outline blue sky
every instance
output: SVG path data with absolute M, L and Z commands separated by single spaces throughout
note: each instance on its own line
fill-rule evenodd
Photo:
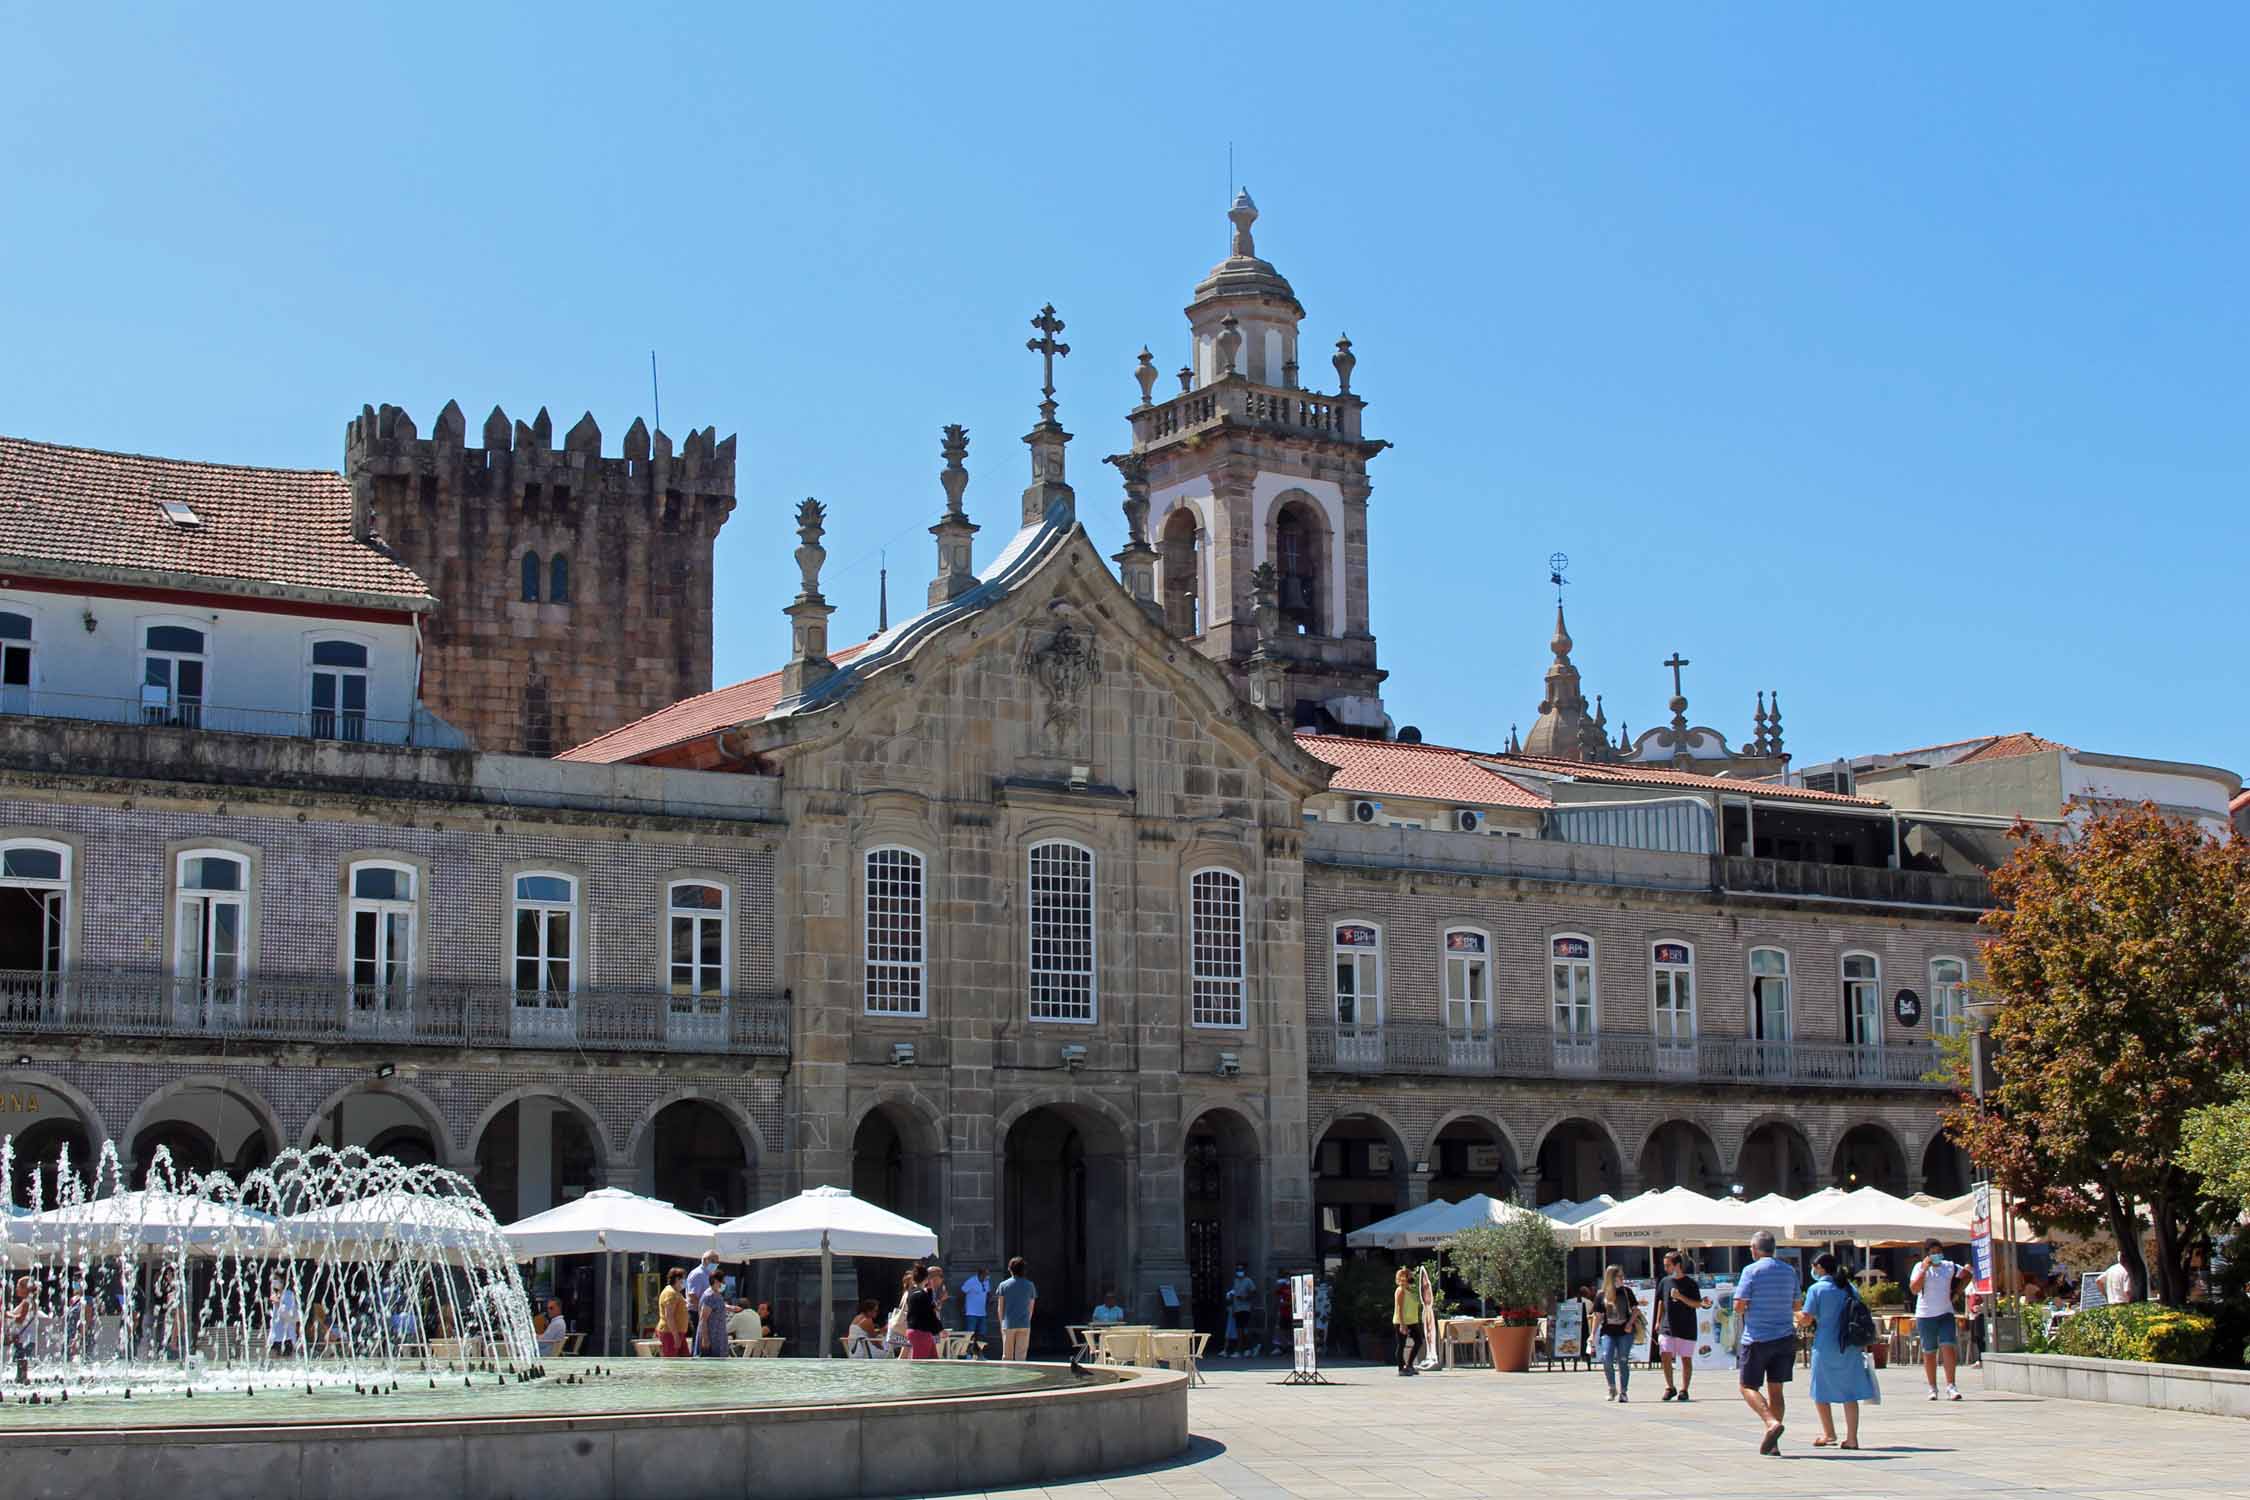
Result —
M 470 415 L 595 412 L 609 448 L 649 405 L 648 350 L 660 351 L 666 426 L 740 433 L 740 505 L 720 541 L 719 680 L 766 670 L 786 653 L 792 503 L 827 501 L 838 639 L 872 629 L 877 557 L 887 547 L 895 599 L 918 599 L 931 569 L 940 424 L 967 423 L 981 563 L 1012 523 L 1038 381 L 1024 320 L 1050 299 L 1069 323 L 1060 394 L 1083 516 L 1106 553 L 1123 541 L 1113 471 L 1141 343 L 1180 364 L 1188 289 L 1225 248 L 1226 146 L 1264 213 L 1257 239 L 1308 307 L 1307 347 L 1352 333 L 1370 432 L 1397 444 L 1374 465 L 1373 608 L 1394 716 L 1438 740 L 1492 746 L 1535 712 L 1552 608 L 1544 558 L 1569 552 L 1576 659 L 1615 720 L 1660 721 L 1672 650 L 1685 651 L 1694 717 L 1746 734 L 1756 689 L 1779 687 L 1800 760 L 2022 728 L 2095 749 L 2250 766 L 2243 660 L 2250 175 L 2250 11 L 2234 5 L 1285 7 L 1035 7 L 230 7 L 17 7 L 0 110 L 1 432 L 238 463 L 337 466 L 347 417 L 387 399 L 427 424 L 449 396 Z

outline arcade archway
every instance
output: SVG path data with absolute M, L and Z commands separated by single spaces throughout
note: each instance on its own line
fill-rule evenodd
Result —
M 510 1102 L 487 1122 L 475 1145 L 473 1177 L 480 1193 L 498 1221 L 507 1223 L 581 1196 L 595 1185 L 599 1161 L 593 1124 L 571 1104 L 552 1096 L 532 1095 Z
M 1238 1264 L 1257 1274 L 1262 1258 L 1256 1230 L 1263 1221 L 1261 1160 L 1256 1135 L 1248 1121 L 1231 1109 L 1217 1108 L 1205 1111 L 1188 1127 L 1183 1150 L 1182 1210 L 1190 1283 L 1190 1312 L 1194 1328 L 1221 1335 L 1225 1326 L 1225 1295 Z
M 1064 1325 L 1087 1316 L 1095 1293 L 1113 1286 L 1124 1292 L 1130 1236 L 1130 1193 L 1124 1137 L 1110 1119 L 1089 1107 L 1057 1104 L 1030 1109 L 1013 1123 L 1004 1136 L 1004 1258 L 1021 1254 L 1040 1293 L 1033 1328 L 1033 1348 L 1061 1349 Z
M 1785 1122 L 1770 1121 L 1752 1130 L 1745 1138 L 1735 1174 L 1749 1200 L 1775 1192 L 1794 1199 L 1813 1192 L 1817 1186 L 1811 1148 L 1803 1133 Z
M 1395 1214 L 1406 1206 L 1406 1184 L 1410 1161 L 1401 1139 L 1386 1122 L 1372 1115 L 1346 1115 L 1332 1122 L 1323 1133 L 1314 1153 L 1315 1250 L 1323 1271 L 1334 1272 L 1349 1254 L 1345 1238 L 1351 1231 Z

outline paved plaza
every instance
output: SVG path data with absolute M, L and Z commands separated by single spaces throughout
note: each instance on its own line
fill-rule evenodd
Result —
M 1759 1426 L 1737 1398 L 1730 1373 L 1705 1372 L 1690 1406 L 1666 1404 L 1656 1372 L 1637 1369 L 1629 1405 L 1607 1405 L 1598 1370 L 1506 1376 L 1472 1369 L 1401 1380 L 1387 1368 L 1353 1364 L 1332 1369 L 1332 1388 L 1284 1388 L 1285 1366 L 1233 1366 L 1220 1360 L 1191 1400 L 1192 1449 L 1175 1464 L 1108 1478 L 994 1494 L 1144 1500 L 1482 1496 L 1539 1493 L 1619 1499 L 1773 1496 L 1887 1500 L 1891 1497 L 2021 1494 L 2173 1500 L 2241 1496 L 2250 1455 L 2250 1425 L 2225 1418 L 1984 1392 L 1978 1372 L 1964 1370 L 1962 1403 L 1928 1403 L 1917 1370 L 1885 1373 L 1883 1406 L 1866 1409 L 1859 1453 L 1812 1449 L 1819 1427 L 1799 1371 L 1780 1458 L 1758 1455 Z

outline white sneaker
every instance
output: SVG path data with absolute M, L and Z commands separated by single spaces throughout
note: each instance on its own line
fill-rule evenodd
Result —
M 1949 1384 L 1946 1388 L 1946 1395 L 1948 1400 L 1953 1401 L 1961 1401 L 1963 1398 L 1956 1386 Z
M 1928 1390 L 1927 1399 L 1934 1402 L 1940 1400 L 1940 1393 L 1935 1386 L 1931 1386 Z

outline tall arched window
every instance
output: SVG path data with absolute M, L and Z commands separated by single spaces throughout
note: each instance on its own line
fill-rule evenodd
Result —
M 1174 635 L 1193 636 L 1202 634 L 1201 587 L 1203 536 L 1195 511 L 1183 506 L 1172 511 L 1164 521 L 1159 541 L 1160 589 L 1167 627 Z
M 1847 1044 L 1864 1047 L 1879 1046 L 1882 1038 L 1879 959 L 1869 953 L 1847 953 L 1841 959 L 1841 979 L 1843 1006 L 1843 1035 Z
M 404 1020 L 410 1005 L 419 895 L 417 873 L 411 866 L 390 861 L 370 860 L 352 863 L 349 871 L 347 976 L 352 987 L 352 1019 L 355 1025 L 379 1030 Z
M 1341 922 L 1333 928 L 1335 986 L 1334 995 L 1337 1023 L 1344 1027 L 1379 1027 L 1383 1019 L 1382 931 L 1377 925 L 1360 922 Z
M 1244 886 L 1240 876 L 1228 870 L 1208 869 L 1195 872 L 1191 878 L 1191 1019 L 1193 1025 L 1236 1028 L 1246 1025 Z
M 34 621 L 29 615 L 0 609 L 0 712 L 29 713 L 32 707 L 31 699 L 34 640 Z
M 1752 1038 L 1760 1042 L 1786 1043 L 1791 1035 L 1791 1012 L 1789 958 L 1785 951 L 1775 948 L 1755 948 L 1749 955 L 1750 990 L 1749 1021 Z
M 916 1016 L 926 1015 L 925 862 L 920 852 L 903 846 L 869 849 L 864 862 L 864 946 L 863 1009 L 869 1015 Z
M 516 1030 L 540 1033 L 566 1029 L 578 983 L 583 938 L 579 916 L 579 882 L 575 877 L 555 871 L 521 873 L 513 879 L 511 910 L 512 943 L 511 956 Z
M 557 554 L 552 557 L 549 568 L 549 583 L 548 602 L 567 603 L 571 598 L 571 572 L 569 560 L 565 555 Z
M 227 851 L 193 850 L 178 855 L 175 868 L 174 941 L 175 974 L 180 982 L 175 998 L 180 1020 L 196 1025 L 219 1024 L 239 1011 L 246 956 L 249 915 L 249 863 L 243 855 Z
M 145 627 L 143 645 L 143 685 L 141 691 L 143 716 L 148 722 L 198 728 L 204 699 L 207 661 L 205 631 L 184 625 L 155 624 Z
M 1286 500 L 1275 514 L 1271 540 L 1277 579 L 1279 614 L 1285 632 L 1304 635 L 1335 634 L 1328 613 L 1329 546 L 1327 521 L 1315 503 L 1300 493 L 1298 498 Z
M 1489 1031 L 1491 1016 L 1489 980 L 1490 938 L 1485 931 L 1473 929 L 1450 929 L 1444 933 L 1444 1021 L 1450 1031 L 1480 1034 Z
M 1931 1001 L 1930 1010 L 1930 1026 L 1933 1036 L 1957 1036 L 1961 1033 L 1965 1016 L 1966 969 L 1962 959 L 1941 956 L 1930 962 Z
M 66 961 L 70 850 L 67 845 L 45 840 L 19 839 L 0 845 L 0 969 L 12 985 L 35 976 L 45 980 L 59 973 Z
M 1089 849 L 1064 841 L 1051 841 L 1034 845 L 1029 852 L 1028 935 L 1029 939 L 1030 1019 L 1090 1023 L 1097 1017 L 1094 857 Z
M 521 598 L 523 602 L 539 602 L 541 597 L 542 568 L 540 555 L 533 551 L 528 551 L 523 558 L 521 568 Z
M 364 643 L 341 639 L 325 639 L 311 643 L 310 686 L 310 733 L 315 738 L 357 741 L 365 739 L 369 675 L 369 649 Z
M 706 881 L 677 881 L 668 886 L 667 913 L 668 975 L 670 993 L 676 997 L 722 997 L 728 992 L 728 892 L 724 886 Z

